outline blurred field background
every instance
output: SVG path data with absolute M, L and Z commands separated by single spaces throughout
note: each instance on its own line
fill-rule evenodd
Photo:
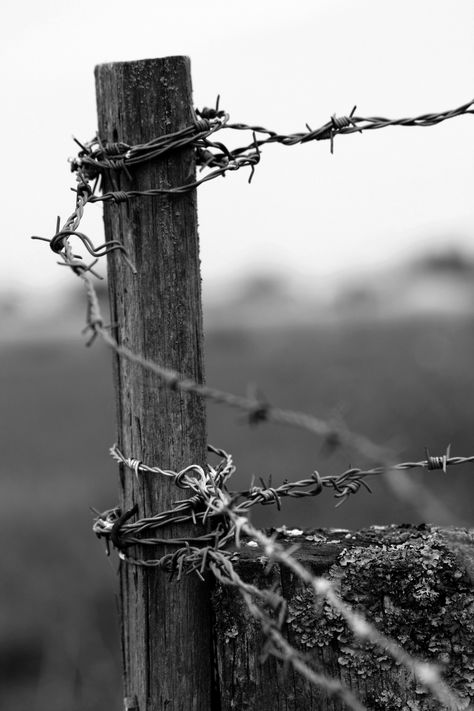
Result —
M 1 302 L 2 342 L 0 349 L 1 494 L 0 501 L 3 539 L 0 586 L 0 707 L 12 711 L 92 711 L 121 708 L 120 657 L 116 600 L 117 560 L 105 558 L 103 544 L 91 535 L 92 506 L 101 510 L 116 505 L 118 488 L 116 468 L 107 454 L 114 437 L 114 412 L 110 352 L 99 343 L 87 350 L 80 336 L 85 305 L 82 292 L 71 292 L 44 317 L 9 300 Z M 274 405 L 299 409 L 342 422 L 378 442 L 392 445 L 402 460 L 423 459 L 425 445 L 438 456 L 451 441 L 453 455 L 474 455 L 472 430 L 474 327 L 474 271 L 472 263 L 455 253 L 428 257 L 391 273 L 349 285 L 325 302 L 306 300 L 277 279 L 263 275 L 229 296 L 205 303 L 207 382 L 241 394 L 254 383 Z M 243 489 L 254 476 L 273 477 L 273 483 L 306 477 L 317 468 L 323 475 L 366 464 L 351 451 L 329 448 L 308 433 L 266 424 L 251 428 L 237 412 L 210 405 L 208 411 L 208 441 L 233 453 L 238 470 L 233 487 Z M 362 491 L 337 510 L 329 492 L 309 501 L 284 501 L 281 514 L 273 506 L 253 512 L 253 520 L 261 525 L 357 527 L 395 522 L 421 522 L 418 509 L 398 500 L 380 478 L 372 480 L 373 494 Z M 438 495 L 451 512 L 453 524 L 473 522 L 474 466 L 464 465 L 447 471 L 410 474 Z
M 212 106 L 218 93 L 232 121 L 256 123 L 285 133 L 323 124 L 333 114 L 341 117 L 356 104 L 361 116 L 407 117 L 454 108 L 471 99 L 474 4 L 468 0 L 458 0 L 455 13 L 447 0 L 352 1 L 225 3 L 209 0 L 162 3 L 103 0 L 90 8 L 52 0 L 6 3 L 1 24 L 2 86 L 7 108 L 2 113 L 2 186 L 0 285 L 0 508 L 3 547 L 0 565 L 0 710 L 17 711 L 117 711 L 123 707 L 116 593 L 117 564 L 91 532 L 92 508 L 107 509 L 118 503 L 117 469 L 107 452 L 115 437 L 111 355 L 100 343 L 84 348 L 85 299 L 82 291 L 69 291 L 70 271 L 56 267 L 45 244 L 29 242 L 28 235 L 51 236 L 56 214 L 65 219 L 72 209 L 72 177 L 64 158 L 78 151 L 70 133 L 83 142 L 94 136 L 97 124 L 92 68 L 98 63 L 185 54 L 191 56 L 195 104 Z M 429 129 L 397 128 L 336 139 L 334 156 L 327 143 L 292 149 L 268 145 L 250 190 L 243 170 L 198 192 L 208 383 L 240 393 L 256 385 L 272 403 L 340 421 L 380 443 L 390 443 L 400 459 L 424 459 L 424 447 L 439 456 L 451 441 L 453 455 L 474 454 L 472 431 L 474 316 L 472 117 L 464 116 Z M 254 475 L 279 481 L 308 476 L 316 467 L 323 475 L 366 464 L 353 451 L 329 449 L 308 433 L 266 424 L 251 428 L 238 412 L 210 406 L 208 419 L 209 441 L 232 452 L 238 467 L 234 487 L 246 487 Z M 362 490 L 338 510 L 329 492 L 309 501 L 284 501 L 281 513 L 268 506 L 252 513 L 258 525 L 353 527 L 422 519 L 418 507 L 399 500 L 380 478 L 375 480 L 372 495 Z M 472 523 L 473 465 L 438 472 L 412 473 L 449 508 L 448 521 Z M 102 211 L 90 209 L 80 229 L 101 243 Z M 413 259 L 413 249 L 426 251 Z

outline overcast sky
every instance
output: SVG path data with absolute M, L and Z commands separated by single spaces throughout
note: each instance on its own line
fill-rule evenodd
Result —
M 226 2 L 213 0 L 160 2 L 108 0 L 93 3 L 4 1 L 1 31 L 2 139 L 1 288 L 26 290 L 35 295 L 55 292 L 74 278 L 68 270 L 58 267 L 47 245 L 29 240 L 31 233 L 52 237 L 58 213 L 64 220 L 74 208 L 73 179 L 66 159 L 77 151 L 71 135 L 87 141 L 97 130 L 93 69 L 97 63 L 181 54 L 191 56 L 195 105 L 212 105 L 218 92 L 231 120 L 259 124 L 287 133 L 303 130 L 306 122 L 315 127 L 357 105 L 357 114 L 399 117 L 453 108 L 474 98 L 474 2 L 470 0 L 323 0 L 284 2 L 280 0 Z M 273 270 L 315 287 L 329 279 L 394 264 L 414 251 L 451 244 L 473 251 L 474 221 L 474 116 L 465 116 L 431 128 L 394 128 L 337 138 L 333 157 L 327 141 L 295 147 L 267 146 L 251 186 L 244 171 L 201 186 L 198 198 L 203 277 L 207 290 L 229 279 Z M 104 241 L 100 205 L 90 205 L 80 228 L 96 243 Z

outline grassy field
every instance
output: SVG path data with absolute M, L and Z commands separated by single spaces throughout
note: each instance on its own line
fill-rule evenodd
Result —
M 114 439 L 114 419 L 109 352 L 99 345 L 89 350 L 78 341 L 57 341 L 4 346 L 0 351 L 1 410 L 0 511 L 3 535 L 0 592 L 0 706 L 11 711 L 95 711 L 100 708 L 121 708 L 119 656 L 115 591 L 117 561 L 104 558 L 103 545 L 90 534 L 91 506 L 104 510 L 117 502 L 116 470 L 106 451 Z M 348 426 L 396 449 L 401 459 L 424 459 L 424 446 L 439 455 L 450 441 L 454 455 L 474 455 L 474 440 L 472 436 L 474 320 L 434 320 L 381 323 L 341 323 L 303 330 L 217 331 L 207 335 L 207 379 L 210 384 L 242 393 L 255 382 L 272 404 L 305 410 L 324 417 L 342 418 Z M 344 450 L 329 451 L 311 434 L 269 424 L 250 428 L 242 415 L 210 405 L 208 421 L 209 441 L 233 453 L 238 468 L 234 488 L 245 487 L 253 475 L 272 477 L 274 482 L 305 477 L 317 468 L 323 474 L 365 464 L 355 453 Z M 380 479 L 372 481 L 373 495 L 363 491 L 337 510 L 328 492 L 313 500 L 285 502 L 280 515 L 270 506 L 254 513 L 254 521 L 261 525 L 336 526 L 353 527 L 403 521 L 420 522 L 420 510 L 399 501 Z M 449 469 L 447 476 L 439 472 L 413 473 L 452 510 L 452 523 L 474 522 L 470 504 L 474 490 L 473 465 Z

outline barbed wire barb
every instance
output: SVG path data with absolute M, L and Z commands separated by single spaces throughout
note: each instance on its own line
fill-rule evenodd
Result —
M 258 545 L 268 560 L 268 568 L 278 563 L 290 569 L 302 582 L 313 590 L 316 597 L 322 597 L 345 620 L 355 637 L 382 649 L 393 658 L 395 662 L 402 665 L 446 708 L 458 711 L 461 707 L 460 700 L 442 679 L 438 668 L 409 654 L 393 639 L 380 632 L 361 614 L 342 599 L 328 579 L 313 574 L 294 557 L 299 544 L 284 547 L 276 540 L 251 524 L 248 519 L 248 508 L 243 507 L 222 482 L 218 485 L 217 472 L 234 470 L 231 456 L 220 450 L 225 455 L 216 470 L 210 467 L 207 473 L 198 465 L 191 465 L 179 472 L 148 466 L 132 458 L 126 458 L 115 445 L 110 449 L 114 460 L 137 472 L 160 474 L 180 481 L 181 486 L 189 489 L 195 494 L 191 498 L 176 503 L 174 509 L 130 523 L 129 519 L 139 512 L 136 507 L 123 514 L 119 509 L 112 509 L 96 517 L 93 528 L 96 534 L 112 541 L 124 563 L 145 567 L 158 567 L 181 575 L 196 573 L 202 580 L 207 568 L 221 584 L 234 586 L 239 590 L 250 612 L 261 624 L 267 639 L 266 651 L 285 660 L 310 681 L 329 692 L 340 695 L 347 692 L 340 682 L 315 673 L 282 635 L 283 614 L 281 607 L 284 602 L 275 590 L 260 589 L 243 581 L 235 569 L 236 551 L 228 548 L 230 542 L 239 550 L 242 534 Z M 143 537 L 145 531 L 187 519 L 181 517 L 190 506 L 194 507 L 197 521 L 218 516 L 221 523 L 217 531 L 188 539 L 160 539 Z M 177 546 L 177 550 L 156 559 L 131 557 L 125 552 L 130 545 L 150 546 L 159 542 Z M 251 599 L 256 598 L 272 608 L 277 617 L 271 617 Z M 349 691 L 351 708 L 362 708 Z M 407 465 L 429 466 L 431 460 L 427 460 Z
M 116 204 L 136 198 L 184 194 L 211 180 L 246 167 L 250 169 L 248 181 L 252 181 L 264 145 L 274 143 L 289 146 L 328 139 L 333 153 L 335 136 L 395 126 L 429 127 L 461 115 L 474 114 L 474 101 L 452 110 L 399 119 L 357 116 L 355 106 L 348 116 L 333 116 L 316 130 L 306 124 L 307 132 L 283 134 L 258 126 L 232 122 L 220 105 L 219 95 L 214 107 L 197 110 L 192 125 L 133 147 L 123 142 L 107 143 L 97 136 L 87 144 L 74 138 L 81 150 L 70 166 L 77 179 L 75 209 L 62 226 L 58 217 L 53 238 L 32 237 L 49 243 L 50 249 L 84 282 L 87 298 L 86 327 L 89 346 L 99 337 L 118 355 L 157 375 L 163 387 L 197 396 L 244 411 L 250 423 L 271 422 L 304 429 L 322 438 L 328 446 L 348 445 L 378 466 L 362 469 L 351 467 L 340 474 L 322 475 L 316 470 L 306 478 L 276 486 L 270 478 L 241 491 L 232 491 L 228 484 L 235 470 L 232 457 L 221 449 L 209 447 L 221 459 L 216 466 L 192 464 L 177 472 L 147 465 L 137 458 L 124 456 L 115 445 L 111 450 L 113 458 L 139 481 L 141 476 L 154 475 L 169 477 L 178 488 L 188 490 L 187 497 L 172 503 L 170 509 L 142 517 L 137 505 L 124 512 L 118 507 L 96 514 L 92 531 L 106 542 L 107 554 L 113 545 L 122 564 L 165 570 L 172 576 L 197 575 L 202 581 L 211 573 L 221 584 L 237 587 L 250 613 L 260 623 L 266 637 L 265 652 L 290 665 L 312 683 L 341 698 L 354 711 L 367 710 L 341 682 L 316 672 L 283 635 L 286 610 L 285 601 L 276 589 L 263 590 L 242 580 L 235 566 L 244 537 L 263 551 L 267 570 L 277 563 L 286 567 L 319 597 L 324 599 L 343 620 L 358 639 L 383 649 L 396 663 L 404 666 L 446 709 L 461 709 L 460 701 L 443 680 L 437 667 L 409 655 L 396 641 L 380 632 L 358 611 L 352 608 L 335 590 L 331 582 L 305 568 L 295 556 L 298 544 L 284 548 L 276 539 L 253 526 L 248 519 L 250 509 L 257 504 L 280 506 L 282 497 L 315 497 L 328 488 L 340 504 L 363 487 L 369 489 L 366 478 L 419 468 L 447 472 L 447 467 L 474 461 L 474 457 L 451 457 L 449 445 L 442 456 L 431 456 L 427 448 L 424 460 L 394 464 L 393 452 L 340 423 L 328 422 L 309 414 L 275 407 L 257 393 L 246 397 L 226 392 L 197 382 L 126 347 L 120 332 L 114 338 L 104 323 L 92 276 L 100 276 L 93 270 L 99 258 L 116 251 L 136 274 L 126 249 L 118 238 L 97 245 L 79 229 L 87 203 L 106 202 Z M 148 190 L 120 189 L 119 173 L 123 172 L 133 186 L 133 167 L 185 148 L 194 150 L 197 166 L 210 171 L 182 185 L 167 187 L 156 186 Z M 201 535 L 170 538 L 162 535 L 162 528 L 190 521 L 196 525 L 209 524 Z M 251 143 L 231 150 L 213 135 L 223 130 L 250 132 Z M 89 265 L 71 249 L 71 240 L 76 237 L 94 260 Z M 97 195 L 96 188 L 105 175 L 114 190 Z M 165 545 L 167 552 L 160 556 L 153 549 Z

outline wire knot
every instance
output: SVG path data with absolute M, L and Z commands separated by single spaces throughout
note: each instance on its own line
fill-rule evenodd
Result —
M 50 249 L 54 252 L 58 254 L 61 252 L 64 246 L 64 240 L 68 237 L 78 233 L 68 230 L 61 230 L 52 237 L 50 241 Z
M 194 486 L 191 480 L 194 472 L 195 478 L 203 483 L 207 483 L 207 478 L 205 473 L 203 469 L 198 465 L 190 465 L 181 471 L 177 473 L 174 479 L 175 484 L 180 488 L 185 489 L 189 488 L 194 489 Z
M 331 118 L 331 122 L 334 129 L 337 130 L 353 125 L 353 121 L 351 117 L 343 116 L 338 117 L 334 114 Z
M 312 475 L 312 479 L 313 479 L 315 483 L 315 487 L 311 491 L 312 495 L 316 496 L 320 494 L 321 493 L 323 489 L 323 485 L 321 476 L 317 470 L 315 470 Z
M 212 117 L 207 118 L 203 116 L 200 117 L 202 118 L 196 118 L 194 123 L 198 132 L 206 132 L 210 130 L 211 126 L 211 124 L 209 118 L 211 118 Z
M 130 198 L 129 194 L 125 191 L 114 191 L 107 194 L 111 197 L 110 198 L 114 203 L 127 202 Z
M 87 196 L 87 199 L 91 197 L 93 194 L 93 190 L 89 184 L 90 183 L 83 181 L 85 180 L 81 180 L 78 184 L 76 188 L 76 192 L 79 198 L 80 197 Z
M 280 499 L 277 492 L 275 488 L 271 487 L 264 488 L 258 487 L 253 487 L 253 490 L 251 490 L 251 494 L 255 493 L 259 497 L 261 505 L 266 505 L 274 503 L 277 505 L 278 511 L 281 508 Z
M 113 544 L 118 551 L 122 550 L 125 546 L 124 542 L 120 535 L 121 529 L 124 524 L 138 512 L 138 506 L 136 503 L 130 510 L 124 513 L 120 513 L 115 521 L 112 526 L 110 533 L 110 539 Z
M 128 144 L 121 142 L 108 142 L 104 144 L 104 153 L 109 156 L 122 156 L 131 148 Z
M 225 111 L 219 110 L 220 96 L 218 94 L 216 101 L 215 108 L 205 107 L 201 109 L 196 109 L 195 113 L 202 119 L 220 119 L 225 117 L 226 113 Z
M 446 451 L 443 455 L 439 456 L 430 456 L 428 448 L 425 448 L 426 458 L 427 462 L 426 466 L 428 470 L 442 470 L 445 474 L 447 470 L 447 464 L 450 457 L 450 449 L 451 445 L 448 445 Z
M 125 465 L 133 471 L 138 481 L 138 477 L 141 464 L 142 464 L 141 460 L 131 458 L 124 461 Z
M 261 401 L 257 401 L 254 407 L 250 411 L 248 415 L 248 421 L 250 425 L 256 425 L 263 422 L 267 421 L 269 416 L 270 406 L 267 402 Z
M 108 158 L 104 157 L 99 163 L 94 164 L 99 166 L 103 169 L 108 170 L 115 170 L 117 171 L 126 169 L 125 164 L 125 158 L 122 156 L 116 156 L 118 157 Z

